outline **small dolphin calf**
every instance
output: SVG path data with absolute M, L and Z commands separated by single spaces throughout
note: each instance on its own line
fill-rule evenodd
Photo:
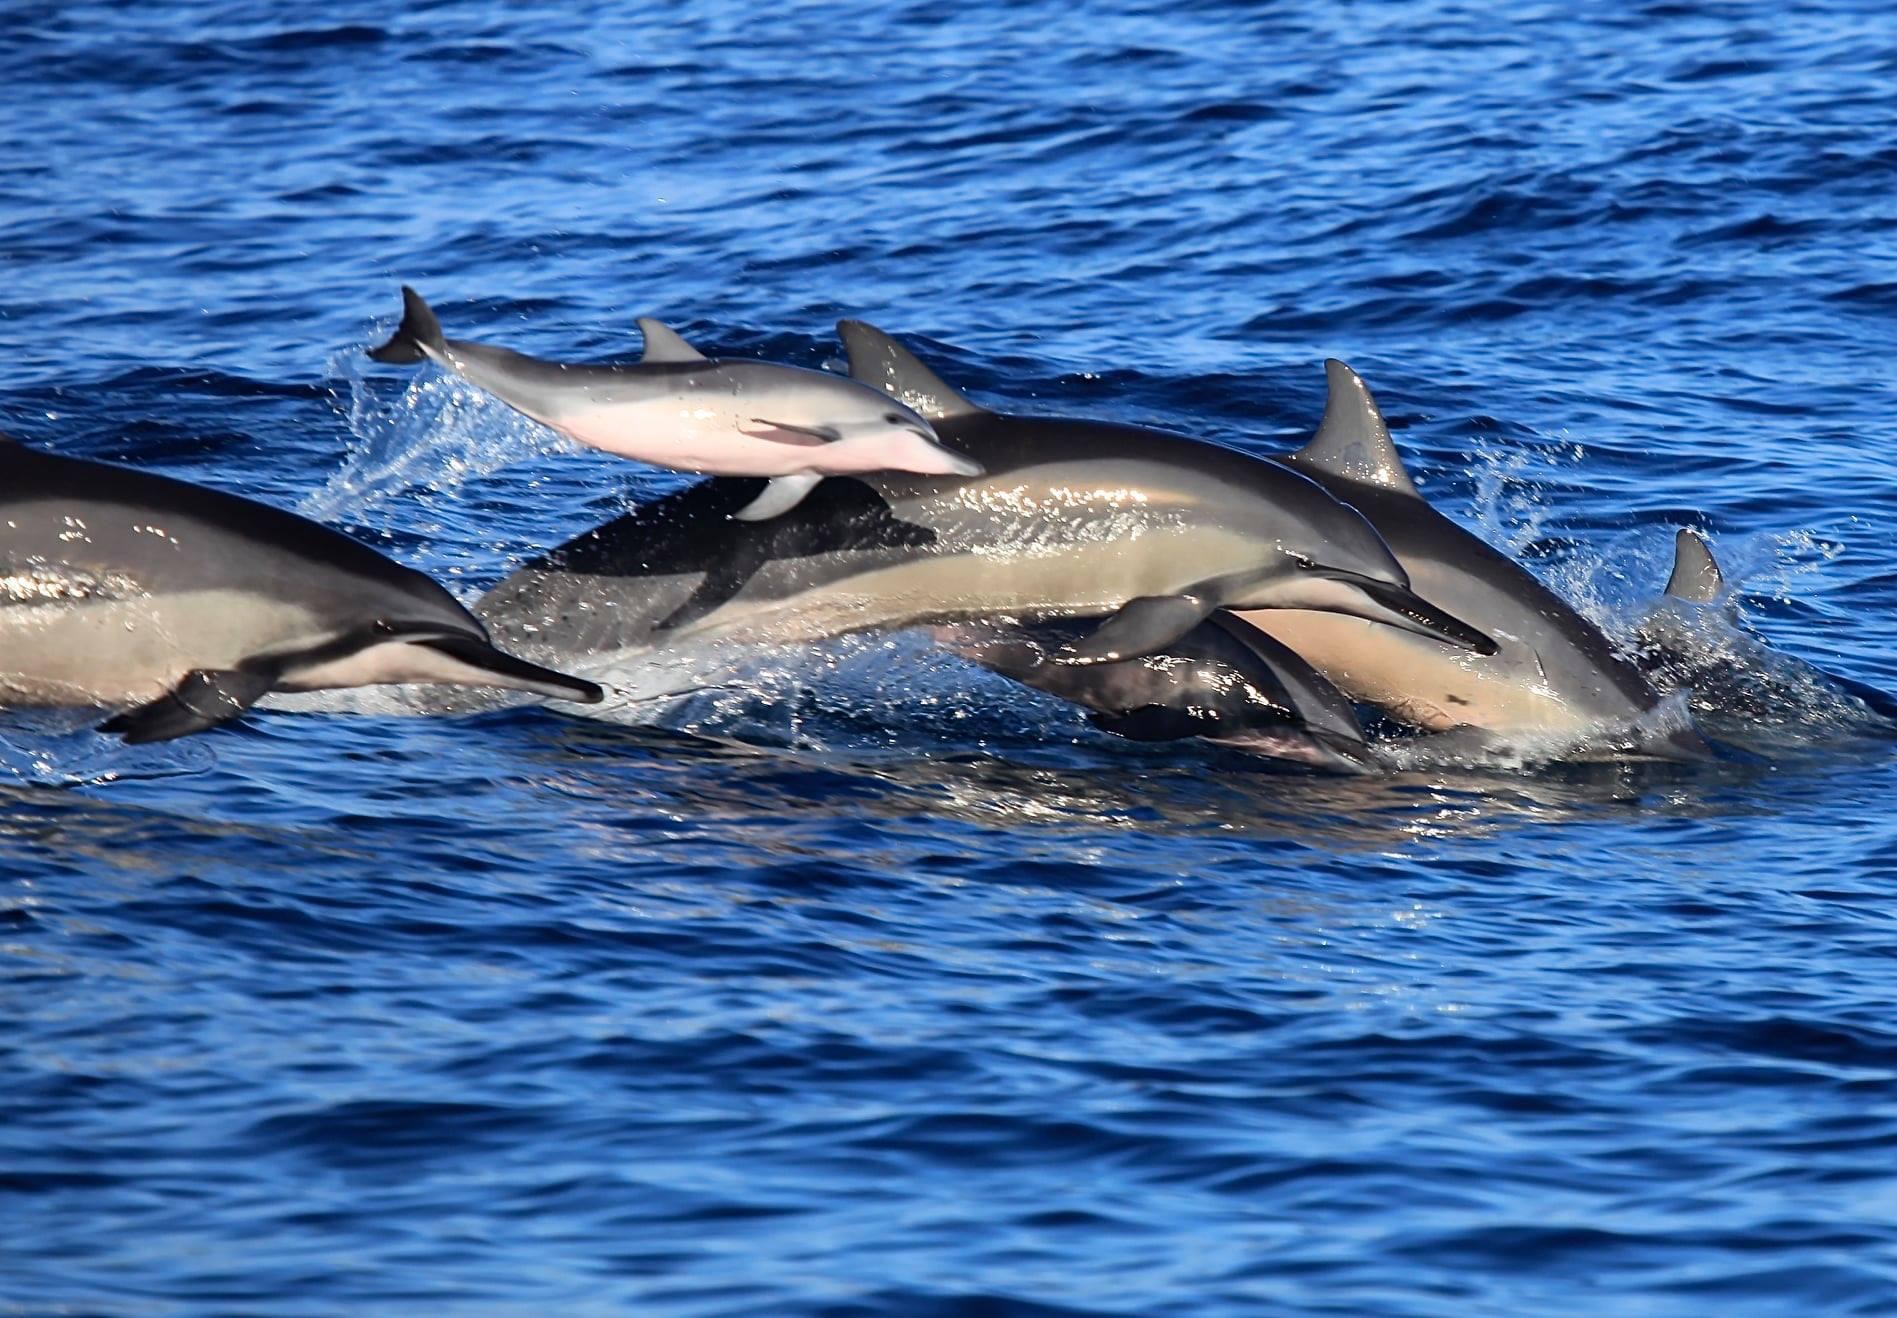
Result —
M 392 339 L 368 354 L 377 361 L 408 364 L 429 358 L 530 418 L 589 446 L 661 467 L 707 474 L 774 478 L 761 494 L 733 515 L 742 520 L 767 520 L 795 506 L 825 476 L 890 470 L 939 475 L 979 476 L 979 464 L 941 447 L 930 424 L 908 407 L 832 373 L 743 359 L 707 359 L 656 319 L 640 319 L 646 347 L 641 361 L 631 366 L 566 365 L 539 360 L 504 348 L 446 339 L 432 308 L 412 289 L 404 286 L 404 319 Z
M 1414 594 L 1404 571 L 1366 521 L 1305 476 L 1229 449 L 1161 432 L 1090 420 L 998 415 L 963 399 L 891 338 L 857 322 L 843 322 L 853 376 L 921 407 L 950 446 L 984 466 L 983 477 L 929 478 L 889 472 L 829 482 L 790 516 L 734 528 L 725 517 L 757 495 L 752 484 L 716 479 L 676 492 L 577 538 L 505 580 L 476 606 L 505 642 L 607 664 L 687 641 L 799 642 L 859 631 L 976 619 L 1106 619 L 1058 657 L 1062 663 L 1110 662 L 1154 653 L 1183 637 L 1219 607 L 1327 609 L 1413 632 L 1444 652 L 1493 651 L 1489 637 Z
M 173 739 L 238 718 L 265 693 L 400 683 L 435 683 L 512 688 L 566 701 L 598 702 L 599 686 L 512 657 L 492 647 L 481 624 L 434 581 L 333 530 L 268 506 L 161 476 L 30 450 L 0 436 L 0 704 L 132 706 L 101 726 L 133 743 Z
M 1333 772 L 1364 773 L 1373 765 L 1364 733 L 1348 700 L 1296 654 L 1232 614 L 1220 611 L 1160 652 L 1137 659 L 1081 667 L 1056 661 L 1060 643 L 1039 631 L 992 631 L 942 637 L 951 650 L 993 671 L 1093 711 L 1088 718 L 1099 728 L 1134 740 L 1165 741 L 1193 738 Z
M 1308 445 L 1283 460 L 1361 512 L 1384 538 L 1420 592 L 1497 640 L 1497 648 L 1483 655 L 1459 654 L 1395 631 L 1324 613 L 1277 610 L 1245 614 L 1245 618 L 1301 654 L 1353 699 L 1378 706 L 1403 721 L 1433 732 L 1464 726 L 1504 739 L 1584 752 L 1635 753 L 1667 758 L 1700 758 L 1709 752 L 1691 728 L 1663 730 L 1651 726 L 1662 696 L 1634 666 L 1619 655 L 1601 632 L 1518 565 L 1428 506 L 1411 481 L 1374 399 L 1360 377 L 1340 360 L 1326 362 L 1330 396 L 1321 425 Z

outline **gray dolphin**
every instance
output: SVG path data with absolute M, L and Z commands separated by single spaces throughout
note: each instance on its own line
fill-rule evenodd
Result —
M 644 356 L 633 366 L 570 365 L 539 360 L 504 348 L 445 338 L 435 313 L 413 288 L 403 287 L 404 318 L 391 340 L 368 353 L 375 360 L 403 365 L 431 359 L 525 415 L 589 446 L 651 464 L 688 472 L 775 478 L 753 502 L 733 514 L 744 521 L 774 517 L 796 505 L 824 476 L 890 470 L 931 474 L 978 475 L 979 465 L 941 447 L 928 421 L 873 390 L 828 372 L 744 359 L 707 359 L 666 326 L 649 318 L 638 321 L 645 338 Z
M 1734 694 L 1774 668 L 1765 647 L 1742 631 L 1722 573 L 1705 539 L 1689 528 L 1676 532 L 1674 562 L 1661 596 L 1650 605 L 1634 627 L 1635 658 L 1656 686 L 1669 690 L 1690 689 L 1709 714 L 1734 705 Z
M 1363 774 L 1374 765 L 1362 729 L 1348 700 L 1299 656 L 1231 613 L 1220 611 L 1159 652 L 1136 659 L 1093 665 L 1058 663 L 1059 641 L 1040 630 L 980 630 L 941 637 L 951 650 L 997 673 L 1091 710 L 1090 721 L 1104 730 L 1136 740 L 1165 741 L 1192 738 L 1334 772 Z
M 434 683 L 512 688 L 567 701 L 598 702 L 600 687 L 495 650 L 479 622 L 434 581 L 333 530 L 269 506 L 154 474 L 35 451 L 0 437 L 0 704 L 131 706 L 101 727 L 135 743 L 171 739 L 236 719 L 266 693 L 397 683 Z
M 1246 618 L 1302 655 L 1350 696 L 1427 731 L 1471 726 L 1504 740 L 1554 744 L 1558 753 L 1636 753 L 1668 758 L 1699 758 L 1709 753 L 1697 734 L 1686 728 L 1662 729 L 1653 720 L 1662 695 L 1594 626 L 1517 564 L 1431 508 L 1412 483 L 1374 399 L 1359 376 L 1340 360 L 1326 362 L 1330 399 L 1313 440 L 1283 460 L 1359 510 L 1381 534 L 1422 594 L 1493 637 L 1498 647 L 1488 654 L 1457 653 L 1395 631 L 1324 613 L 1282 611 L 1247 613 Z
M 1825 725 L 1862 717 L 1856 707 L 1839 708 L 1834 694 L 1841 692 L 1882 723 L 1882 732 L 1897 724 L 1897 699 L 1878 689 L 1776 651 L 1744 629 L 1725 578 L 1705 538 L 1684 527 L 1676 533 L 1674 561 L 1661 598 L 1651 605 L 1636 627 L 1636 658 L 1655 683 L 1666 691 L 1687 689 L 1694 710 L 1716 737 L 1743 744 L 1759 741 L 1759 731 L 1790 727 L 1800 735 L 1825 731 Z
M 691 640 L 806 641 L 856 631 L 973 619 L 1107 619 L 1058 658 L 1067 663 L 1109 662 L 1153 653 L 1184 636 L 1219 607 L 1331 609 L 1417 634 L 1445 651 L 1494 649 L 1487 636 L 1414 594 L 1403 570 L 1365 520 L 1301 474 L 1225 448 L 1156 431 L 1096 421 L 998 415 L 963 399 L 885 334 L 855 322 L 841 324 L 854 376 L 891 391 L 931 417 L 944 442 L 985 468 L 983 477 L 925 478 L 888 472 L 826 482 L 795 510 L 773 521 L 733 526 L 726 518 L 757 495 L 755 483 L 713 479 L 656 501 L 568 543 L 506 579 L 475 606 L 506 642 L 568 657 L 632 655 Z

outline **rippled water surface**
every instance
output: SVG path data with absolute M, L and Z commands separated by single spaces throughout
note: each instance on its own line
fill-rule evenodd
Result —
M 1111 741 L 1067 710 L 895 638 L 768 657 L 750 685 L 637 729 L 528 710 L 453 719 L 271 713 L 172 747 L 119 749 L 63 715 L 0 724 L 0 1308 L 29 1312 L 456 1312 L 474 1314 L 1880 1313 L 1897 1311 L 1897 836 L 1891 744 L 1790 695 L 1735 714 L 1755 751 L 1711 767 L 1400 773 L 1344 783 L 1270 772 L 1232 753 Z M 0 421 L 30 444 L 168 471 L 322 516 L 473 596 L 520 561 L 678 480 L 570 450 L 460 387 L 363 363 L 411 281 L 464 333 L 571 360 L 635 356 L 635 316 L 661 315 L 705 349 L 823 364 L 840 314 L 886 325 L 990 404 L 1156 423 L 1269 453 L 1315 424 L 1328 354 L 1365 373 L 1431 497 L 1620 630 L 1664 580 L 1675 526 L 1710 529 L 1751 625 L 1781 654 L 1893 688 L 1897 23 L 1884 3 L 1564 6 L 1416 4 L 375 5 L 344 3 L 17 4 L 0 25 Z

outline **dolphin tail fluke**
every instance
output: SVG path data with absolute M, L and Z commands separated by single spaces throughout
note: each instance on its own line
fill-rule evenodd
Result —
M 121 735 L 127 744 L 140 744 L 170 740 L 203 731 L 240 717 L 275 685 L 270 675 L 239 670 L 195 670 L 187 674 L 176 688 L 154 701 L 119 714 L 99 726 L 98 732 Z
M 1360 607 L 1341 611 L 1370 621 L 1379 622 L 1486 656 L 1498 654 L 1500 646 L 1492 637 L 1423 599 L 1408 588 L 1366 578 L 1354 579 L 1362 597 Z
M 604 689 L 596 683 L 535 664 L 508 654 L 472 636 L 451 635 L 415 641 L 479 672 L 456 679 L 468 685 L 483 684 L 529 692 L 557 700 L 588 704 L 599 704 L 604 698 Z
M 389 341 L 369 351 L 368 356 L 376 361 L 393 364 L 414 364 L 428 357 L 443 358 L 446 354 L 446 341 L 438 318 L 423 298 L 409 286 L 403 285 L 402 290 L 404 302 L 403 320 Z
M 824 477 L 819 474 L 800 474 L 772 478 L 758 496 L 732 514 L 735 519 L 743 521 L 762 521 L 777 517 L 797 506 Z

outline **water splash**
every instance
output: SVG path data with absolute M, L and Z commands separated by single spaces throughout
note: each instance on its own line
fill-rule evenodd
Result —
M 298 506 L 301 514 L 323 522 L 357 516 L 420 486 L 447 495 L 518 462 L 549 454 L 577 452 L 578 446 L 447 372 L 425 367 L 392 398 L 386 398 L 380 381 L 371 377 L 361 344 L 333 353 L 326 366 L 334 405 L 353 439 L 346 463 Z

